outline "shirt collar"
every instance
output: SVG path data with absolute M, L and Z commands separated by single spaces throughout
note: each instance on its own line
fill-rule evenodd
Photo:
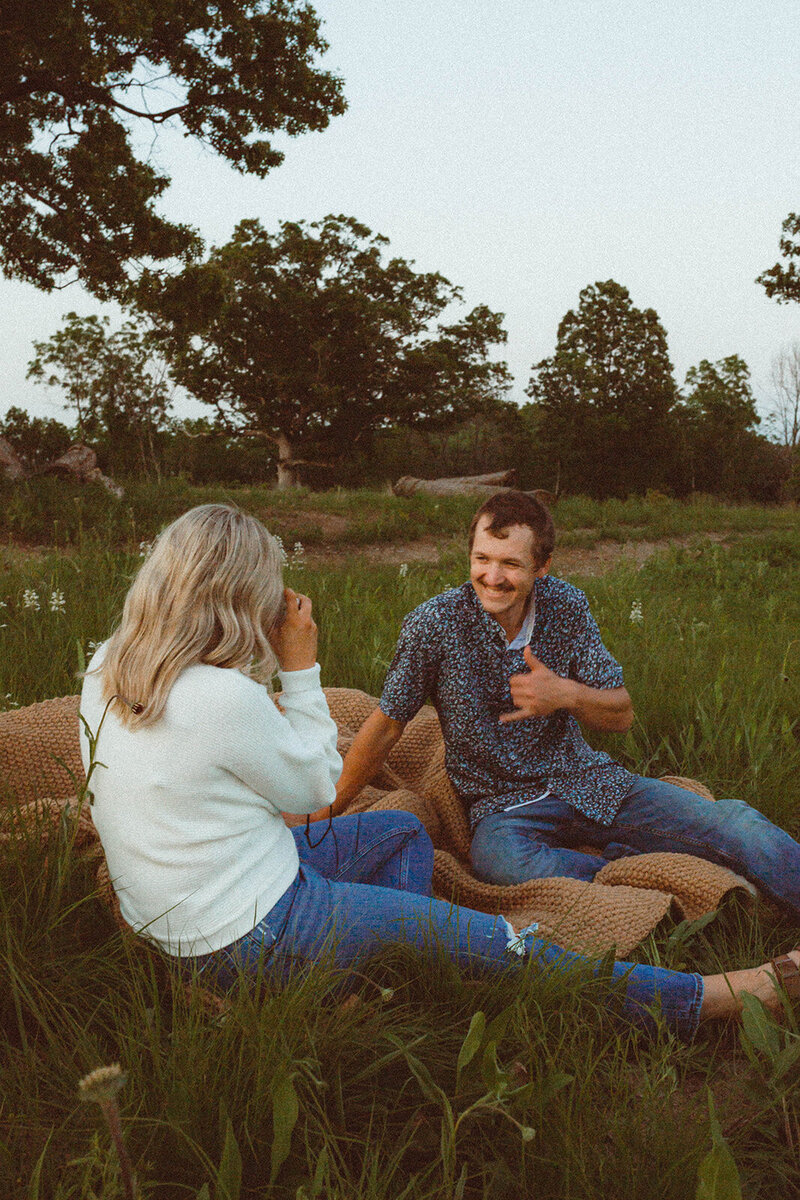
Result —
M 491 638 L 507 649 L 522 649 L 530 643 L 534 626 L 537 593 L 547 576 L 534 580 L 534 587 L 530 597 L 527 611 L 521 629 L 510 644 L 501 625 L 485 611 L 470 580 L 463 585 L 464 598 L 468 601 L 478 620 L 482 622 L 485 629 Z
M 535 619 L 536 599 L 535 586 L 530 595 L 528 606 L 521 629 L 517 634 L 512 641 L 508 642 L 508 649 L 513 650 L 522 649 L 530 643 L 532 635 Z

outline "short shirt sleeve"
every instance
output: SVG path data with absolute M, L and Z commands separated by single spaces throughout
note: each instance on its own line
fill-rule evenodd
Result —
M 387 673 L 379 705 L 382 712 L 391 719 L 405 723 L 412 719 L 427 700 L 433 696 L 437 673 L 438 657 L 435 647 L 437 640 L 430 620 L 416 610 L 406 618 L 403 624 L 392 661 Z
M 624 686 L 622 667 L 605 647 L 597 624 L 591 613 L 586 597 L 581 595 L 573 638 L 572 653 L 569 669 L 569 677 L 588 686 L 599 689 L 611 689 Z

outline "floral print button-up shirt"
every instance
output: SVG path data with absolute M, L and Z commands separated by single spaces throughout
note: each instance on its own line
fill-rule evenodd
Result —
M 611 823 L 634 777 L 604 752 L 592 749 L 583 738 L 578 722 L 566 710 L 507 723 L 498 721 L 500 713 L 515 710 L 510 691 L 510 677 L 528 671 L 522 649 L 510 649 L 501 625 L 485 612 L 470 582 L 425 601 L 405 619 L 379 704 L 386 717 L 407 723 L 427 700 L 434 703 L 444 734 L 447 772 L 454 787 L 467 809 L 471 827 L 487 815 L 537 798 L 547 791 L 572 805 L 578 812 L 603 824 Z M 558 674 L 598 689 L 623 687 L 622 669 L 604 645 L 584 593 L 564 580 L 548 575 L 534 581 L 535 616 L 530 644 L 533 655 Z

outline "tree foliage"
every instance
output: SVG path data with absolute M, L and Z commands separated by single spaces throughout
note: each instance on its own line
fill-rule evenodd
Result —
M 11 406 L 0 422 L 0 436 L 5 438 L 23 461 L 27 468 L 32 469 L 42 466 L 63 454 L 73 440 L 71 432 L 67 426 L 55 419 L 32 416 L 26 411 L 16 406 Z
M 300 458 L 341 457 L 377 428 L 409 423 L 428 427 L 445 424 L 499 403 L 509 381 L 505 364 L 489 360 L 490 348 L 506 341 L 501 316 L 481 305 L 452 324 L 439 319 L 461 292 L 438 273 L 419 273 L 403 258 L 386 258 L 387 240 L 350 217 L 332 215 L 317 223 L 286 222 L 273 234 L 253 219 L 239 224 L 230 242 L 212 251 L 204 264 L 191 265 L 179 276 L 166 281 L 148 280 L 140 301 L 161 316 L 172 352 L 176 379 L 203 401 L 214 405 L 233 427 L 272 439 L 279 451 L 279 478 L 289 484 Z
M 753 429 L 760 421 L 750 383 L 750 371 L 745 361 L 739 355 L 731 355 L 715 363 L 703 359 L 697 367 L 691 367 L 687 372 L 685 385 L 688 390 L 685 399 L 685 405 L 695 416 L 703 424 L 717 436 L 727 433 L 740 434 Z
M 553 478 L 571 490 L 597 495 L 621 494 L 663 484 L 670 468 L 661 455 L 661 472 L 654 476 L 654 446 L 665 447 L 669 440 L 669 416 L 677 396 L 664 330 L 654 309 L 637 310 L 627 289 L 611 279 L 588 286 L 580 293 L 578 308 L 568 311 L 558 326 L 556 352 L 534 366 L 527 392 L 536 407 L 531 417 L 551 461 Z
M 684 446 L 691 475 L 691 489 L 733 495 L 741 494 L 751 473 L 750 466 L 756 456 L 756 441 L 755 428 L 760 421 L 750 383 L 749 367 L 739 355 L 732 355 L 713 363 L 705 359 L 687 372 L 685 383 L 686 393 L 676 416 L 684 431 Z
M 779 243 L 781 255 L 787 262 L 783 263 L 779 262 L 762 273 L 756 281 L 764 287 L 768 296 L 775 299 L 780 303 L 800 301 L 800 271 L 796 259 L 800 258 L 800 214 L 790 213 L 782 223 L 782 235 Z
M 283 155 L 264 135 L 324 128 L 331 116 L 344 110 L 340 80 L 313 65 L 325 46 L 314 10 L 300 0 L 158 0 L 119 3 L 109 0 L 0 0 L 0 261 L 5 272 L 48 290 L 75 276 L 100 297 L 120 294 L 126 283 L 126 265 L 188 257 L 200 250 L 198 235 L 185 225 L 171 223 L 155 207 L 169 182 L 136 148 L 168 122 L 203 142 L 240 170 L 263 175 L 282 160 Z
M 109 471 L 142 469 L 146 472 L 157 465 L 154 440 L 158 431 L 167 427 L 172 385 L 152 331 L 141 331 L 133 321 L 126 322 L 116 333 L 108 333 L 109 317 L 80 317 L 73 312 L 66 314 L 64 326 L 46 342 L 34 342 L 35 357 L 28 366 L 28 377 L 51 386 L 60 387 L 67 394 L 65 407 L 74 411 L 80 440 L 103 444 Z

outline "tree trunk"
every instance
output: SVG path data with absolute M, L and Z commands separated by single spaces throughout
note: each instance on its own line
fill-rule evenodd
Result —
M 298 473 L 292 458 L 291 445 L 288 438 L 283 434 L 279 434 L 274 438 L 278 448 L 277 475 L 277 490 L 287 490 L 299 486 Z

